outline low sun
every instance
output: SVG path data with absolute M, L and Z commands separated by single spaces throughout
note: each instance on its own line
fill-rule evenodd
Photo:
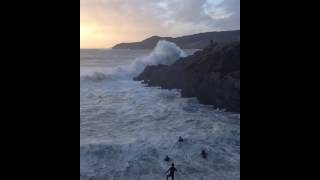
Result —
M 93 35 L 93 29 L 88 26 L 82 25 L 80 25 L 80 39 L 86 39 Z
M 89 24 L 81 23 L 80 26 L 80 48 L 87 48 L 106 47 L 111 47 L 118 42 L 118 37 L 116 33 L 106 31 L 106 28 L 93 24 Z
M 92 47 L 94 43 L 95 44 L 97 40 L 96 38 L 97 34 L 96 29 L 92 26 L 85 25 L 81 24 L 80 27 L 80 47 Z

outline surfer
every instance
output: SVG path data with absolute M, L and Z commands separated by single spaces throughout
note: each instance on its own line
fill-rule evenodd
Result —
M 207 159 L 208 154 L 207 153 L 205 150 L 202 150 L 201 155 L 204 159 Z
M 171 160 L 168 155 L 167 155 L 164 160 L 165 161 L 167 162 Z
M 180 135 L 178 141 L 179 142 L 183 142 L 184 140 Z
M 177 171 L 177 169 L 175 167 L 174 163 L 172 163 L 171 167 L 167 170 L 166 175 L 167 173 L 166 180 L 168 180 L 168 179 L 170 176 L 172 180 L 174 180 L 174 175 L 175 171 Z

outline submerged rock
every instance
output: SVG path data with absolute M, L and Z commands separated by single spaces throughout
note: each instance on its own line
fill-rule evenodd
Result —
M 170 66 L 166 65 L 147 66 L 143 72 L 138 76 L 133 80 L 142 81 L 150 86 L 159 86 L 166 89 L 180 89 L 182 97 L 196 97 L 202 104 L 213 105 L 217 108 L 227 109 L 227 111 L 240 112 L 240 42 L 235 42 L 231 43 L 214 43 L 202 50 L 197 52 L 193 55 L 185 58 L 180 59 Z

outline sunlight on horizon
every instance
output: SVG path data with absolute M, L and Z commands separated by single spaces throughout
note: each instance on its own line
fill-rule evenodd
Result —
M 108 43 L 107 38 L 105 34 L 101 32 L 99 32 L 99 27 L 90 25 L 85 25 L 81 23 L 80 24 L 80 48 L 107 48 L 111 47 L 114 42 Z
M 115 27 L 116 25 L 108 27 L 107 29 L 106 25 L 89 25 L 85 23 L 80 23 L 80 48 L 83 49 L 104 48 L 111 48 L 115 45 L 119 43 L 126 42 L 140 41 L 142 39 L 150 35 L 149 33 L 142 33 L 141 35 L 137 35 L 137 33 L 134 33 L 134 29 L 132 33 L 123 32 Z M 133 29 L 128 26 L 123 26 L 123 29 Z

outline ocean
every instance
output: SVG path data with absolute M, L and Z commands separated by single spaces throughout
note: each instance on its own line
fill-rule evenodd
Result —
M 140 82 L 131 80 L 141 72 L 147 65 L 166 64 L 170 65 L 180 58 L 193 54 L 197 50 L 182 50 L 174 44 L 162 40 L 154 50 L 122 50 L 102 49 L 80 50 L 80 180 L 94 180 L 98 179 L 109 180 L 154 180 L 165 179 L 165 172 L 170 166 L 173 161 L 177 167 L 176 180 L 240 180 L 240 114 L 229 113 L 206 105 L 202 105 L 194 98 L 182 98 L 178 90 L 166 90 L 156 87 L 147 87 Z M 203 149 L 208 153 L 207 159 L 203 159 L 200 154 Z M 172 159 L 169 163 L 163 160 L 167 155 Z M 184 137 L 184 142 L 178 143 L 179 136 Z

